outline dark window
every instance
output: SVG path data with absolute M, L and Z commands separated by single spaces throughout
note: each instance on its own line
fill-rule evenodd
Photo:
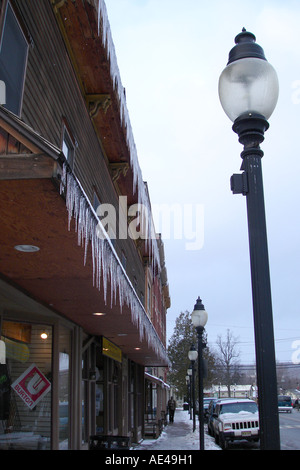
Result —
M 71 168 L 73 169 L 75 153 L 75 146 L 73 140 L 70 135 L 68 131 L 66 126 L 64 126 L 63 133 L 62 149 L 63 153 Z
M 10 4 L 9 2 L 6 9 L 0 49 L 0 79 L 5 83 L 6 91 L 6 102 L 5 107 L 16 115 L 20 115 L 22 100 L 28 49 L 28 43 Z
M 127 266 L 127 258 L 124 251 L 122 249 L 121 258 L 121 262 L 125 270 L 126 270 Z
M 96 212 L 97 210 L 100 205 L 100 201 L 96 192 L 94 190 L 93 197 L 93 207 Z

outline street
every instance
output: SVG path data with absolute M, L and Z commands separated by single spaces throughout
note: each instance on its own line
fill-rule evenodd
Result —
M 300 450 L 300 412 L 293 410 L 292 413 L 287 413 L 279 412 L 280 429 L 281 445 L 281 450 Z

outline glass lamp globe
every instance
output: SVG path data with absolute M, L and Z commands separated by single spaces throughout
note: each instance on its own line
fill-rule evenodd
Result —
M 221 74 L 219 81 L 219 96 L 221 104 L 226 114 L 233 122 L 242 115 L 257 114 L 262 115 L 267 121 L 272 114 L 277 103 L 279 92 L 279 87 L 277 73 L 271 64 L 269 64 L 265 58 L 262 48 L 255 43 L 256 38 L 253 34 L 244 30 L 235 38 L 236 46 L 230 51 L 228 64 Z
M 194 310 L 191 315 L 192 322 L 195 328 L 202 327 L 203 329 L 207 322 L 208 316 L 207 312 L 205 310 L 201 300 L 200 297 L 198 297 Z
M 188 353 L 188 357 L 190 361 L 196 361 L 198 356 L 198 352 L 196 350 L 194 346 L 192 346 Z

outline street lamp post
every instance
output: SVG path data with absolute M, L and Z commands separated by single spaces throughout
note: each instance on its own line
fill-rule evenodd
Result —
M 208 317 L 201 300 L 199 296 L 194 307 L 194 310 L 191 315 L 192 322 L 197 332 L 198 338 L 198 386 L 199 390 L 198 394 L 199 404 L 199 442 L 200 450 L 204 450 L 204 422 L 203 399 L 203 356 L 202 354 L 203 346 L 202 342 L 204 329 Z
M 193 394 L 192 387 L 192 365 L 190 364 L 189 368 L 187 370 L 187 374 L 189 378 L 189 392 L 190 390 L 189 399 L 189 408 L 190 420 L 192 420 L 192 392 Z
M 189 389 L 190 379 L 188 373 L 186 376 L 187 393 L 187 403 L 190 407 L 189 402 L 190 404 L 189 393 Z
M 198 356 L 198 352 L 196 350 L 194 345 L 191 345 L 191 347 L 189 351 L 188 356 L 191 362 L 192 374 L 192 397 L 193 417 L 193 432 L 194 432 L 196 428 L 195 411 L 195 371 L 194 367 L 195 361 L 196 361 Z
M 274 69 L 266 60 L 263 49 L 256 42 L 255 36 L 244 29 L 241 33 L 235 37 L 236 44 L 230 52 L 228 64 L 220 76 L 219 85 L 219 94 L 221 103 L 225 112 L 234 123 L 232 129 L 238 134 L 240 143 L 244 145 L 244 149 L 241 155 L 243 161 L 241 169 L 244 173 L 231 176 L 231 188 L 234 194 L 244 194 L 247 199 L 247 208 L 251 273 L 257 373 L 260 428 L 260 440 L 262 449 L 280 449 L 280 444 L 277 393 L 276 364 L 275 356 L 273 322 L 269 264 L 261 161 L 263 154 L 260 145 L 264 139 L 264 132 L 269 128 L 268 120 L 274 110 L 277 102 L 279 89 L 277 75 Z

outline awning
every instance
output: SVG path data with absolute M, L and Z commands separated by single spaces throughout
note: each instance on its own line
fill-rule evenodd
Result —
M 146 380 L 147 380 L 158 385 L 162 388 L 165 388 L 170 389 L 170 385 L 169 385 L 166 383 L 161 379 L 146 372 L 144 374 Z

